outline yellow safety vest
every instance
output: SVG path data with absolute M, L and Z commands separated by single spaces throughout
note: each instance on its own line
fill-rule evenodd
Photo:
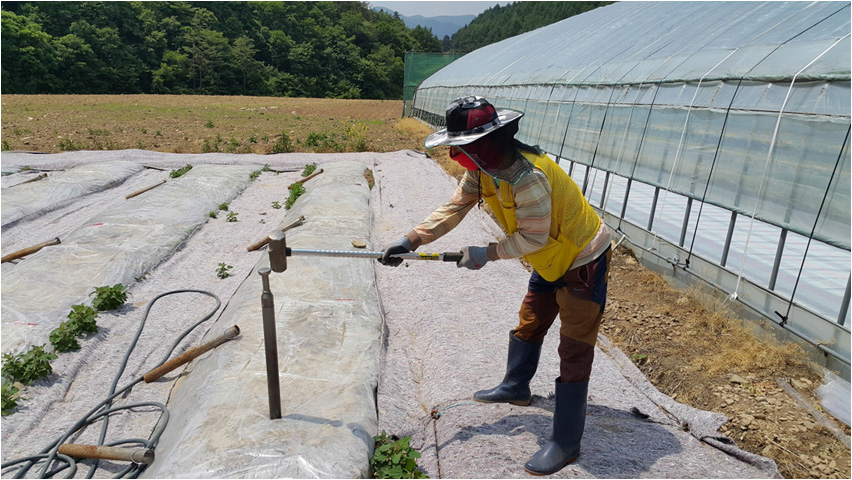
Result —
M 601 220 L 583 195 L 580 189 L 565 171 L 545 154 L 538 155 L 532 152 L 520 151 L 522 155 L 546 175 L 551 188 L 551 223 L 548 243 L 543 247 L 523 257 L 545 280 L 552 282 L 557 280 L 568 271 L 578 255 L 592 240 L 600 226 Z M 484 198 L 505 230 L 511 235 L 518 231 L 513 188 L 510 184 L 482 175 L 481 186 Z

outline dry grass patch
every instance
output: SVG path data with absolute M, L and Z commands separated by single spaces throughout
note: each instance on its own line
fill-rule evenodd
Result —
M 822 374 L 798 344 L 779 341 L 767 333 L 756 336 L 749 323 L 728 314 L 720 300 L 693 289 L 681 290 L 673 288 L 659 275 L 644 269 L 627 249 L 619 248 L 613 255 L 607 306 L 601 331 L 630 358 L 658 390 L 682 403 L 704 410 L 722 413 L 731 420 L 720 429 L 742 449 L 774 459 L 784 478 L 849 478 L 850 466 L 849 449 L 814 419 L 777 384 L 780 377 L 791 382 L 814 404 L 819 403 L 812 391 L 822 380 Z M 850 428 L 837 422 L 839 427 L 848 434 Z

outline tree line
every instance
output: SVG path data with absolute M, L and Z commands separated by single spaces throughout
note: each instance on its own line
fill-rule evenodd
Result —
M 467 53 L 482 47 L 562 20 L 593 9 L 613 3 L 608 1 L 518 1 L 502 7 L 498 4 L 480 14 L 472 20 L 470 24 L 462 28 L 451 37 L 445 36 L 442 40 L 442 46 L 445 51 L 453 50 L 457 52 Z
M 195 2 L 135 1 L 127 2 L 2 2 L 2 94 L 203 94 L 386 99 L 401 99 L 405 51 L 441 52 L 441 43 L 429 30 L 421 27 L 408 29 L 399 17 L 371 10 L 366 2 Z

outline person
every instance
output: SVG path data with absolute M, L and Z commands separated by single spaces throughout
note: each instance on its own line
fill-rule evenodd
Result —
M 510 331 L 506 375 L 497 387 L 475 392 L 473 399 L 480 402 L 501 402 L 524 406 L 531 404 L 530 382 L 537 369 L 544 337 L 558 314 L 561 322 L 559 347 L 560 375 L 555 381 L 555 406 L 551 439 L 523 466 L 527 472 L 536 475 L 553 474 L 578 458 L 584 427 L 587 393 L 597 335 L 606 302 L 606 291 L 611 252 L 609 231 L 568 174 L 538 148 L 524 144 L 514 138 L 523 113 L 510 110 L 497 110 L 483 97 L 467 96 L 453 101 L 446 110 L 446 128 L 430 135 L 425 140 L 426 149 L 448 144 L 450 157 L 467 169 L 451 199 L 398 240 L 387 246 L 380 261 L 384 265 L 397 266 L 403 261 L 394 254 L 410 252 L 439 238 L 454 228 L 472 208 L 484 199 L 509 236 L 498 242 L 464 247 L 457 267 L 479 270 L 492 261 L 522 257 L 533 267 L 526 295 L 521 304 L 518 325 Z

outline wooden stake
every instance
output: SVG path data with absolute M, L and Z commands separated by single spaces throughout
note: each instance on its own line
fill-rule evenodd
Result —
M 21 258 L 30 254 L 35 253 L 45 247 L 50 246 L 57 245 L 61 243 L 59 238 L 57 236 L 55 239 L 42 243 L 29 247 L 7 255 L 2 257 L 2 261 L 0 263 L 5 263 L 17 259 Z
M 125 196 L 126 200 L 127 199 L 134 197 L 166 183 L 166 179 L 156 184 L 137 191 Z
M 299 180 L 288 186 L 288 189 L 291 189 L 293 185 L 303 183 L 315 177 L 320 174 L 324 171 L 323 169 L 319 169 L 319 170 L 315 172 L 307 177 L 303 179 Z
M 19 186 L 24 184 L 40 180 L 47 177 L 47 173 L 42 173 L 35 177 L 22 182 L 15 185 L 12 186 L 14 187 Z
M 251 252 L 257 250 L 261 248 L 267 244 L 269 240 L 268 235 L 261 240 L 247 247 L 247 251 Z M 286 225 L 280 229 L 283 232 L 300 225 L 304 222 L 305 218 L 304 216 L 300 216 L 299 218 L 287 225 Z

